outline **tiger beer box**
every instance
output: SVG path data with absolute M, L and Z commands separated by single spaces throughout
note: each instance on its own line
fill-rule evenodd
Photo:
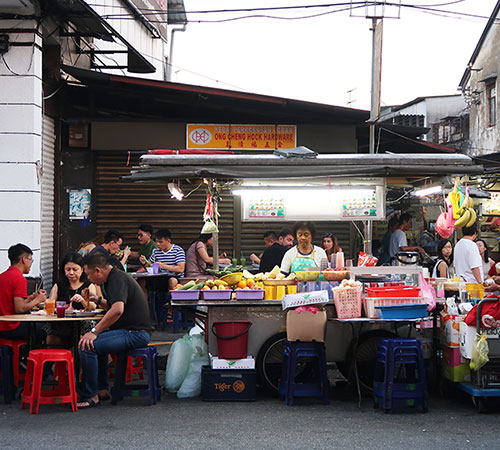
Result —
M 213 369 L 208 365 L 202 367 L 202 392 L 201 396 L 203 401 L 256 401 L 256 373 L 255 369 Z

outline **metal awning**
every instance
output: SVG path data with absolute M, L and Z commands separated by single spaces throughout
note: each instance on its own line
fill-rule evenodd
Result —
M 92 37 L 110 42 L 120 41 L 127 49 L 127 64 L 126 68 L 129 72 L 136 73 L 152 73 L 156 71 L 155 67 L 106 21 L 83 0 L 42 0 L 42 7 L 45 14 L 57 17 L 66 22 L 72 30 L 65 34 L 70 35 Z
M 475 174 L 480 174 L 484 172 L 483 166 L 475 164 L 471 157 L 459 154 L 367 154 L 323 154 L 311 159 L 281 157 L 274 155 L 161 155 L 147 154 L 141 157 L 140 166 L 132 169 L 131 174 L 125 178 L 133 181 L 142 182 L 178 179 L 211 178 L 216 179 L 240 179 L 244 178 L 263 179 L 287 179 L 310 178 L 323 176 L 342 177 L 432 176 Z

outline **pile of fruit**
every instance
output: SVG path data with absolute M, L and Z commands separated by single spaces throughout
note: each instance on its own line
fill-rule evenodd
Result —
M 442 238 L 446 238 L 450 237 L 456 229 L 464 227 L 471 227 L 476 221 L 477 216 L 474 207 L 474 201 L 469 195 L 469 188 L 465 187 L 465 195 L 462 191 L 462 188 L 455 185 L 454 189 L 449 193 L 446 199 L 447 212 L 440 214 L 436 222 L 436 230 Z

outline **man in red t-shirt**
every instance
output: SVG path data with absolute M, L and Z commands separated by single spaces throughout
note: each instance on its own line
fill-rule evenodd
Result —
M 27 280 L 23 275 L 28 274 L 31 268 L 33 261 L 33 253 L 31 249 L 25 245 L 19 243 L 9 248 L 8 255 L 11 265 L 6 271 L 0 274 L 0 315 L 24 314 L 46 299 L 46 293 L 43 289 L 28 296 L 27 293 Z M 20 322 L 10 322 L 0 321 L 0 338 L 7 339 L 25 339 L 34 338 L 35 342 L 41 342 L 45 336 L 43 329 L 44 325 L 40 323 Z

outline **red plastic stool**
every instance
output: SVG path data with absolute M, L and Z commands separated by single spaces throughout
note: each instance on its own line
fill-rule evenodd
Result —
M 54 404 L 71 403 L 73 412 L 77 411 L 77 396 L 75 380 L 73 356 L 70 350 L 54 349 L 41 349 L 29 351 L 28 362 L 24 389 L 22 395 L 22 409 L 26 408 L 30 403 L 30 413 L 38 413 L 40 404 Z M 42 385 L 43 367 L 46 362 L 55 362 L 55 372 L 58 382 L 58 386 L 49 390 L 42 390 Z
M 130 382 L 133 381 L 133 377 L 136 373 L 142 381 L 144 378 L 143 367 L 143 363 L 142 358 L 136 358 L 135 364 L 132 357 L 130 356 L 127 361 L 126 378 L 126 382 Z M 113 360 L 114 368 L 110 367 L 109 366 L 108 373 L 111 379 L 114 377 L 117 364 L 117 354 L 110 354 Z
M 0 345 L 8 346 L 12 348 L 13 355 L 12 356 L 12 361 L 14 380 L 15 387 L 19 387 L 19 381 L 25 379 L 26 372 L 19 370 L 20 352 L 20 347 L 24 346 L 28 344 L 27 340 L 18 340 L 0 339 Z

